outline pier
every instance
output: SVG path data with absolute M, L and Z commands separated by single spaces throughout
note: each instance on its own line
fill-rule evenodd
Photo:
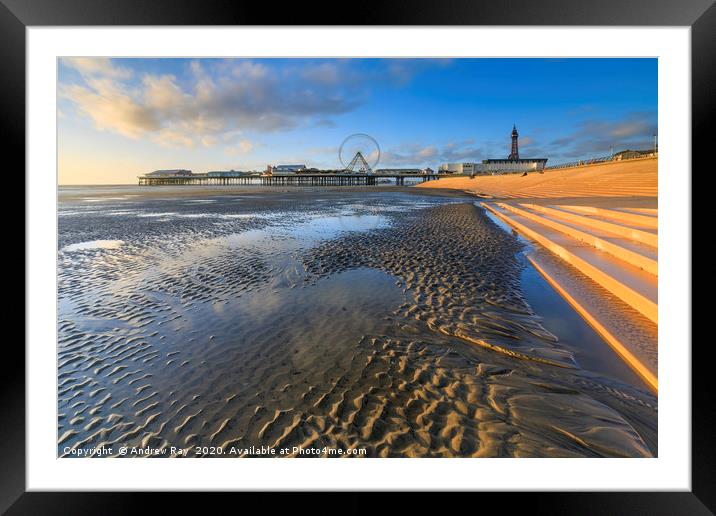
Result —
M 272 175 L 247 175 L 211 176 L 203 174 L 154 176 L 146 175 L 137 177 L 141 186 L 184 185 L 214 185 L 218 186 L 239 185 L 285 186 L 373 186 L 380 183 L 381 179 L 393 179 L 396 186 L 405 186 L 405 178 L 411 178 L 420 183 L 440 179 L 439 174 L 393 174 L 337 173 L 302 173 L 300 174 Z

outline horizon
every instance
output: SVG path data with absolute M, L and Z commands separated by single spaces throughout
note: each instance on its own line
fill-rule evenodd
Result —
M 494 58 L 434 59 L 291 59 L 60 58 L 58 64 L 58 177 L 60 186 L 123 185 L 136 183 L 136 176 L 159 169 L 183 168 L 198 173 L 214 170 L 263 170 L 267 164 L 302 163 L 315 168 L 336 168 L 338 147 L 347 135 L 364 132 L 376 138 L 382 150 L 378 168 L 436 168 L 443 162 L 478 162 L 491 158 L 507 158 L 513 123 L 520 133 L 520 158 L 548 158 L 548 166 L 628 150 L 652 149 L 657 129 L 657 58 L 498 59 Z

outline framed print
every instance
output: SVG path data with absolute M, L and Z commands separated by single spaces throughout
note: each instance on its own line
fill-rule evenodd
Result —
M 284 12 L 267 14 L 187 4 L 185 9 L 132 2 L 109 6 L 79 1 L 63 4 L 5 2 L 2 12 L 5 71 L 3 114 L 9 148 L 26 172 L 26 348 L 10 364 L 4 381 L 3 506 L 9 514 L 99 511 L 101 506 L 124 507 L 125 491 L 529 491 L 549 513 L 709 514 L 714 508 L 711 386 L 706 380 L 704 350 L 691 344 L 691 169 L 708 153 L 716 12 L 708 1 L 656 9 L 644 2 L 613 4 L 512 3 L 508 6 L 391 6 L 347 24 Z

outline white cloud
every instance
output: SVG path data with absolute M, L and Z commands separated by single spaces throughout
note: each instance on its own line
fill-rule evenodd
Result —
M 419 158 L 426 159 L 435 157 L 438 153 L 437 147 L 433 146 L 428 146 L 418 151 L 417 155 Z
M 194 147 L 195 143 L 194 139 L 189 135 L 187 133 L 170 128 L 163 128 L 153 136 L 154 141 L 166 147 L 190 147 L 188 148 Z
M 303 70 L 302 77 L 310 82 L 315 82 L 330 85 L 337 84 L 340 80 L 340 73 L 338 67 L 332 63 L 323 63 L 321 64 L 307 67 Z
M 484 154 L 482 150 L 474 146 L 472 139 L 467 141 L 451 142 L 441 146 L 433 145 L 424 146 L 412 144 L 399 146 L 394 148 L 386 149 L 381 155 L 380 164 L 386 166 L 399 166 L 403 167 L 422 166 L 435 166 L 439 162 L 459 162 L 465 160 L 474 161 L 480 158 Z
M 114 66 L 109 58 L 99 57 L 68 57 L 61 58 L 61 62 L 65 65 L 76 70 L 86 77 L 101 75 L 107 77 L 122 79 L 128 78 L 132 75 L 131 70 Z
M 528 136 L 520 136 L 519 139 L 519 143 L 520 147 L 526 147 L 534 144 L 534 140 L 532 137 Z
M 139 82 L 130 83 L 131 72 L 115 66 L 109 59 L 91 58 L 73 58 L 66 61 L 67 66 L 80 70 L 85 84 L 61 85 L 60 95 L 74 103 L 78 110 L 92 119 L 99 130 L 113 131 L 134 139 L 146 136 L 163 145 L 172 147 L 213 146 L 224 133 L 258 132 L 286 130 L 305 122 L 320 120 L 323 126 L 331 123 L 325 116 L 344 113 L 355 108 L 358 103 L 342 84 L 334 83 L 337 76 L 327 66 L 316 67 L 301 80 L 283 80 L 263 64 L 250 61 L 217 61 L 208 65 L 212 73 L 198 60 L 189 64 L 190 79 L 182 82 L 173 75 L 145 74 Z M 250 152 L 246 143 L 239 142 L 236 147 L 240 153 Z
M 657 113 L 654 111 L 626 112 L 622 118 L 614 120 L 598 119 L 583 120 L 574 132 L 545 144 L 544 153 L 557 159 L 581 159 L 609 154 L 610 150 L 617 151 L 628 149 L 637 150 L 649 149 L 653 144 L 652 136 L 658 132 Z
M 143 78 L 144 88 L 144 101 L 147 106 L 154 109 L 170 111 L 180 108 L 186 100 L 185 95 L 176 83 L 175 77 L 170 75 L 158 76 L 147 75 Z
M 231 156 L 236 156 L 240 155 L 247 154 L 253 150 L 254 146 L 249 140 L 245 139 L 241 139 L 236 145 L 229 146 L 225 148 L 225 153 Z
M 161 130 L 161 125 L 150 109 L 135 100 L 131 94 L 116 84 L 110 79 L 88 79 L 88 87 L 73 85 L 61 88 L 60 95 L 69 99 L 77 105 L 80 110 L 91 117 L 100 130 L 112 130 L 131 138 L 137 138 L 145 133 Z
M 201 142 L 204 147 L 211 147 L 217 144 L 218 140 L 216 137 L 210 135 L 206 135 L 201 138 Z

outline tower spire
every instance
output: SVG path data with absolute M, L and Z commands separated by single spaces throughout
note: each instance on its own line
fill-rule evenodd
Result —
M 519 160 L 518 139 L 518 133 L 516 128 L 516 124 L 513 123 L 513 129 L 511 135 L 512 140 L 511 145 L 511 152 L 508 158 L 510 160 Z

